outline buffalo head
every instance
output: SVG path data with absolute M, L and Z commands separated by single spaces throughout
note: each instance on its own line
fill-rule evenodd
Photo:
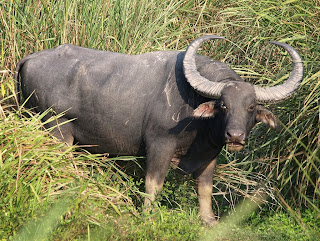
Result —
M 293 70 L 288 79 L 282 84 L 277 86 L 264 88 L 258 87 L 241 80 L 240 76 L 236 79 L 226 79 L 222 78 L 214 81 L 209 80 L 200 75 L 195 64 L 195 55 L 197 50 L 203 42 L 212 39 L 223 39 L 223 37 L 217 36 L 204 36 L 193 41 L 189 46 L 186 52 L 183 63 L 185 75 L 191 86 L 202 96 L 208 97 L 213 100 L 201 104 L 193 111 L 193 116 L 199 118 L 212 118 L 218 116 L 222 123 L 221 128 L 223 129 L 225 142 L 228 146 L 228 149 L 232 151 L 239 151 L 244 147 L 246 139 L 251 129 L 257 122 L 261 122 L 273 128 L 277 128 L 279 124 L 278 119 L 267 109 L 260 103 L 274 103 L 285 99 L 292 95 L 299 85 L 303 76 L 303 66 L 301 58 L 295 49 L 286 44 L 277 42 L 271 42 L 282 47 L 290 54 L 293 61 Z

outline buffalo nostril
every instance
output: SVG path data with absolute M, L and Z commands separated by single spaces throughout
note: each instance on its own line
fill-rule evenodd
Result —
M 242 141 L 245 140 L 245 133 L 241 131 L 237 130 L 228 130 L 226 133 L 225 137 L 228 139 L 237 139 Z

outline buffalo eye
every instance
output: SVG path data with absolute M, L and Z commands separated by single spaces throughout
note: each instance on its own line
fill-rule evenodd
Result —
M 220 102 L 220 109 L 224 111 L 228 110 L 227 109 L 227 106 L 223 103 L 225 102 Z
M 253 112 L 255 108 L 255 106 L 256 105 L 252 104 L 248 107 L 248 111 L 251 112 Z

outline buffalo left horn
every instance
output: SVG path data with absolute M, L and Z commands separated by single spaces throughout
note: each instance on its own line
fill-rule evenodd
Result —
M 188 47 L 185 53 L 183 63 L 184 73 L 187 80 L 190 84 L 195 90 L 197 92 L 201 95 L 207 97 L 216 99 L 221 96 L 221 92 L 225 85 L 225 83 L 217 82 L 212 82 L 201 76 L 197 70 L 195 60 L 195 56 L 198 49 L 202 44 L 202 43 L 211 39 L 225 39 L 225 37 L 214 35 L 208 35 L 197 38 L 193 41 Z

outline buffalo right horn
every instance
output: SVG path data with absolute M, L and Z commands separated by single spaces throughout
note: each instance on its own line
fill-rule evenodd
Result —
M 255 91 L 257 100 L 257 102 L 262 103 L 274 103 L 285 99 L 291 96 L 296 90 L 299 86 L 303 78 L 303 69 L 304 69 L 302 60 L 298 52 L 294 48 L 287 44 L 273 41 L 270 41 L 270 43 L 275 44 L 284 48 L 290 55 L 292 59 L 293 64 L 293 68 L 291 73 L 288 79 L 281 84 L 276 86 L 261 88 L 263 87 L 254 86 Z

